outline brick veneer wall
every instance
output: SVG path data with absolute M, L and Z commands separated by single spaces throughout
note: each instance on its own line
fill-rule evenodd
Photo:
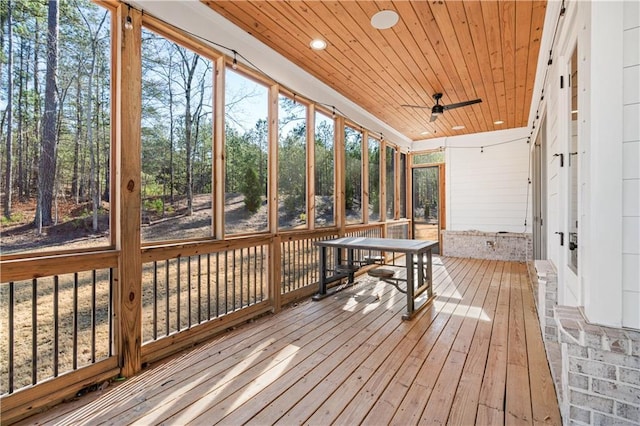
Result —
M 512 261 L 529 261 L 532 257 L 532 241 L 531 234 L 519 233 L 484 232 L 480 231 L 460 231 L 442 230 L 442 237 L 443 253 L 445 256 L 469 258 Z
M 561 345 L 563 388 L 567 401 L 563 404 L 571 422 L 578 424 L 601 424 L 634 425 L 640 424 L 640 332 L 629 330 L 593 325 L 588 323 L 578 308 L 572 307 L 556 306 L 555 317 L 558 328 L 558 338 Z
M 547 261 L 535 261 L 532 283 L 549 362 L 564 423 L 575 425 L 640 425 L 640 332 L 632 330 L 599 326 L 587 323 L 579 307 L 557 306 L 557 274 L 552 264 Z

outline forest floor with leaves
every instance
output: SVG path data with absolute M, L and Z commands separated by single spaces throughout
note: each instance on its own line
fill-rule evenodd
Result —
M 98 215 L 98 232 L 92 229 L 92 207 L 90 202 L 76 203 L 71 199 L 59 199 L 54 208 L 54 219 L 57 223 L 43 229 L 40 234 L 34 223 L 37 202 L 33 199 L 25 202 L 15 201 L 12 206 L 12 222 L 3 222 L 0 231 L 0 253 L 6 254 L 47 251 L 55 249 L 63 250 L 91 248 L 109 245 L 109 203 L 103 201 Z M 189 217 L 186 213 L 186 198 L 176 199 L 173 205 L 167 201 L 163 204 L 161 198 L 147 198 L 143 203 L 141 234 L 143 242 L 179 240 L 201 238 L 210 233 L 212 220 L 211 215 L 211 194 L 194 195 L 193 204 L 193 212 Z M 227 194 L 225 201 L 225 225 L 227 234 L 242 234 L 266 231 L 268 214 L 266 200 L 255 213 L 248 212 L 244 205 L 244 196 L 240 194 Z M 333 217 L 331 197 L 316 197 L 316 207 L 320 222 L 330 223 Z M 304 226 L 306 219 L 302 211 L 286 215 L 282 214 L 280 218 L 280 226 L 289 230 Z M 284 211 L 282 201 L 279 210 Z

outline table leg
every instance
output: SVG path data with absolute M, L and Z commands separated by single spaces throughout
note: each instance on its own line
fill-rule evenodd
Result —
M 432 251 L 430 248 L 427 252 L 427 263 L 426 267 L 427 269 L 426 274 L 426 278 L 428 281 L 428 287 L 427 292 L 428 297 L 432 297 L 433 295 L 433 290 L 432 269 L 433 271 L 432 262 Z
M 347 254 L 347 261 L 349 268 L 350 271 L 353 271 L 354 257 L 354 250 L 352 249 L 348 249 Z M 354 282 L 354 272 L 350 272 L 348 278 L 348 283 L 353 284 Z
M 401 317 L 405 320 L 410 320 L 412 317 L 415 309 L 414 302 L 414 285 L 413 262 L 413 254 L 408 253 L 405 258 L 406 266 L 406 270 L 407 278 L 406 276 L 407 290 L 407 310 L 406 314 Z
M 326 268 L 327 262 L 326 247 L 322 246 L 320 252 L 319 267 L 320 271 L 319 290 L 319 295 L 325 295 L 327 292 L 327 272 Z

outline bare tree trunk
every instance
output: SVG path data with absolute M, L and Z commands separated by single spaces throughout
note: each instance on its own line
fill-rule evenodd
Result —
M 78 77 L 76 81 L 76 129 L 74 137 L 73 173 L 72 174 L 72 186 L 71 190 L 76 204 L 79 204 L 80 198 L 80 191 L 79 193 L 80 186 L 78 180 L 79 179 L 78 172 L 80 137 L 82 129 L 82 120 L 81 85 L 80 70 L 78 70 Z
M 48 0 L 47 61 L 45 96 L 45 109 L 43 117 L 42 134 L 42 142 L 38 178 L 38 203 L 35 222 L 40 233 L 42 226 L 48 226 L 52 224 L 52 206 L 56 164 L 56 149 L 57 141 L 56 126 L 57 110 L 56 87 L 56 79 L 58 60 L 58 41 L 59 13 L 58 2 L 54 0 Z
M 6 151 L 7 159 L 5 173 L 5 186 L 4 215 L 7 219 L 11 219 L 12 183 L 12 170 L 13 166 L 12 161 L 12 115 L 13 93 L 13 76 L 12 68 L 13 64 L 12 39 L 13 28 L 12 19 L 12 2 L 9 0 L 7 3 L 8 39 L 8 56 L 7 67 L 8 73 L 7 77 L 8 83 L 7 112 L 7 128 Z
M 20 49 L 20 72 L 19 76 L 18 106 L 17 116 L 18 122 L 18 148 L 17 181 L 18 197 L 22 199 L 24 191 L 24 178 L 23 180 L 24 169 L 23 165 L 24 159 L 24 134 L 23 124 L 24 116 L 23 112 L 24 98 L 24 80 L 23 75 L 28 75 L 28 68 L 26 73 L 23 71 L 24 67 L 24 38 L 22 38 Z

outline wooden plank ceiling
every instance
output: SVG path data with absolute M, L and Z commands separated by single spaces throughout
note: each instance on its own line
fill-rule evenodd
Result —
M 242 0 L 224 1 L 202 0 L 208 6 L 319 79 L 413 140 L 480 132 L 527 126 L 546 5 L 546 1 L 476 1 L 246 1 Z M 482 103 L 446 111 L 435 122 L 430 123 L 432 95 L 437 92 L 443 93 L 442 103 L 446 105 L 478 98 L 482 98 Z M 369 19 L 380 10 L 395 10 L 399 15 L 399 22 L 391 29 L 379 30 L 372 27 Z M 323 38 L 329 46 L 323 51 L 312 50 L 308 44 L 315 38 Z M 427 106 L 425 109 L 402 107 L 403 104 Z M 466 126 L 460 130 L 452 130 L 452 126 Z

